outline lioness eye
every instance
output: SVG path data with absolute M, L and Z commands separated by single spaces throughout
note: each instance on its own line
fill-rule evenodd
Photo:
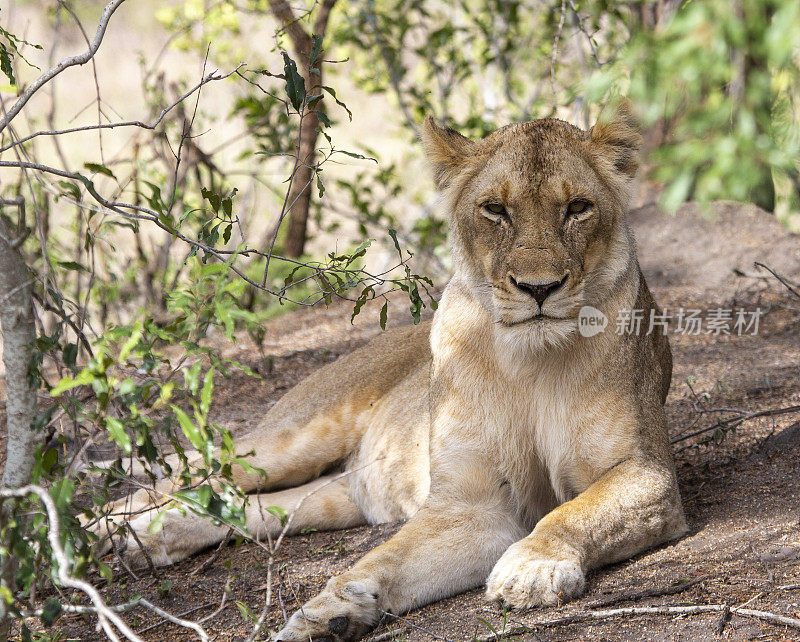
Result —
M 568 205 L 567 212 L 569 216 L 575 216 L 583 213 L 587 211 L 592 207 L 592 203 L 588 201 L 582 200 L 577 200 L 572 202 Z
M 486 211 L 495 216 L 507 216 L 507 212 L 505 208 L 502 204 L 496 203 L 487 203 L 482 206 Z

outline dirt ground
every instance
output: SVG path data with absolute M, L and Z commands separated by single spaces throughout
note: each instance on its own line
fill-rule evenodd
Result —
M 682 540 L 590 574 L 585 597 L 565 605 L 503 615 L 476 590 L 424 607 L 376 629 L 374 637 L 395 631 L 394 640 L 470 640 L 507 627 L 528 626 L 517 640 L 800 640 L 800 631 L 733 614 L 720 636 L 716 633 L 720 614 L 627 616 L 556 626 L 542 626 L 541 622 L 587 609 L 595 601 L 620 597 L 613 606 L 729 604 L 800 618 L 800 412 L 752 418 L 717 441 L 704 441 L 714 430 L 675 443 L 678 473 L 690 530 Z M 752 264 L 760 260 L 796 283 L 800 278 L 800 237 L 788 234 L 773 218 L 747 205 L 718 203 L 712 216 L 690 204 L 670 218 L 647 206 L 631 214 L 643 269 L 661 307 L 673 311 L 680 307 L 707 310 L 722 307 L 764 310 L 757 335 L 690 335 L 670 332 L 675 366 L 667 410 L 673 437 L 677 440 L 734 414 L 698 411 L 730 407 L 747 412 L 800 405 L 800 299 Z M 275 400 L 309 372 L 364 343 L 379 330 L 376 309 L 367 310 L 351 327 L 348 308 L 335 306 L 327 310 L 299 311 L 271 322 L 262 355 L 247 340 L 224 350 L 262 374 L 262 380 L 238 374 L 220 381 L 214 409 L 216 419 L 240 434 L 252 428 Z M 243 617 L 241 604 L 257 615 L 265 601 L 266 553 L 253 543 L 224 547 L 207 570 L 189 575 L 215 552 L 210 551 L 159 572 L 156 578 L 143 571 L 135 581 L 116 567 L 118 581 L 102 590 L 110 604 L 122 602 L 138 593 L 170 612 L 197 619 L 215 612 L 227 585 L 229 593 L 225 608 L 204 624 L 214 640 L 229 641 L 246 639 L 253 627 Z M 275 628 L 304 601 L 320 590 L 329 576 L 344 569 L 399 528 L 399 523 L 327 533 L 313 533 L 287 539 L 277 555 L 276 604 L 266 619 Z M 129 612 L 128 619 L 145 640 L 180 640 L 197 638 L 143 610 Z M 63 616 L 56 625 L 68 639 L 92 640 L 102 638 L 84 616 Z M 669 595 L 631 600 L 630 593 L 664 589 L 689 580 L 699 580 L 688 589 Z M 395 301 L 389 321 L 396 324 L 410 322 L 402 301 Z

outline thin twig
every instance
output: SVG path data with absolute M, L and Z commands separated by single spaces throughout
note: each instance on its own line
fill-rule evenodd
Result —
M 160 574 L 158 573 L 151 557 L 145 546 L 144 546 L 134 528 L 129 525 L 131 524 L 126 524 L 125 530 L 127 530 L 133 537 L 137 545 L 145 558 L 151 573 L 154 577 L 159 578 Z
M 260 631 L 272 605 L 272 580 L 274 559 L 297 513 L 305 502 L 315 493 L 347 476 L 364 469 L 384 458 L 380 457 L 359 467 L 339 473 L 323 483 L 307 492 L 299 501 L 287 518 L 277 538 L 273 543 L 267 528 L 267 534 L 269 545 L 269 555 L 267 563 L 267 586 L 265 598 L 265 604 L 255 624 L 252 632 L 245 642 L 253 642 Z M 262 520 L 266 520 L 260 502 L 260 496 L 257 497 Z
M 551 58 L 550 73 L 550 78 L 551 90 L 554 97 L 556 92 L 555 85 L 555 69 L 557 62 L 559 41 L 562 33 L 566 14 L 566 0 L 562 0 L 561 5 L 561 14 L 556 34 L 554 39 L 553 50 Z
M 569 4 L 574 16 L 578 22 L 579 29 L 585 36 L 590 48 L 593 57 L 596 63 L 598 68 L 602 68 L 603 64 L 599 57 L 592 37 L 587 30 L 575 4 L 574 0 L 569 0 Z
M 784 277 L 776 272 L 771 268 L 759 262 L 755 262 L 754 265 L 765 269 L 768 271 L 779 281 L 793 294 L 798 297 L 800 297 L 800 290 L 796 289 L 797 286 L 795 286 L 791 283 Z
M 509 629 L 503 629 L 502 631 L 494 632 L 478 638 L 477 637 L 473 638 L 474 642 L 492 642 L 496 640 L 500 640 L 520 635 L 531 632 L 531 628 L 527 626 L 516 626 Z
M 209 568 L 216 560 L 219 556 L 222 550 L 228 544 L 233 534 L 234 530 L 231 526 L 223 539 L 217 547 L 215 552 L 189 573 L 190 576 L 194 576 L 203 572 Z

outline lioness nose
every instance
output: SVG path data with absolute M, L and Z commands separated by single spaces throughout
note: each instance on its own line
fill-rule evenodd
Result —
M 565 275 L 561 280 L 543 283 L 533 283 L 521 281 L 517 281 L 513 276 L 509 275 L 510 280 L 513 285 L 533 297 L 541 307 L 549 295 L 558 289 L 566 282 L 568 275 Z

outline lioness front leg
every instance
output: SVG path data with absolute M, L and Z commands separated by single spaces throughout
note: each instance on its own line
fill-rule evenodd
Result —
M 653 462 L 630 459 L 615 466 L 576 498 L 558 507 L 540 520 L 532 533 L 509 548 L 496 564 L 487 581 L 487 597 L 519 609 L 554 603 L 578 596 L 584 589 L 586 572 L 592 568 L 628 558 L 648 548 L 682 535 L 686 528 L 675 476 L 670 467 Z
M 328 582 L 324 590 L 295 613 L 275 639 L 295 642 L 326 639 L 335 641 L 356 639 L 376 625 L 384 613 L 400 614 L 409 610 L 483 584 L 487 574 L 504 550 L 525 532 L 514 519 L 498 483 L 473 500 L 454 500 L 452 496 L 431 496 L 417 514 L 390 540 L 369 553 L 350 570 Z

